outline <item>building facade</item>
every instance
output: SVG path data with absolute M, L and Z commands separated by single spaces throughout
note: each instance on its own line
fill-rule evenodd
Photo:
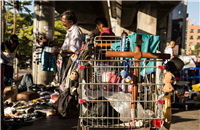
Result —
M 198 43 L 200 46 L 200 25 L 195 25 L 191 24 L 191 20 L 189 19 L 187 19 L 186 22 L 186 41 L 185 43 L 187 44 L 185 49 L 186 51 L 186 55 L 189 55 L 193 53 L 191 52 L 195 50 L 195 47 Z M 199 51 L 198 55 L 200 53 Z

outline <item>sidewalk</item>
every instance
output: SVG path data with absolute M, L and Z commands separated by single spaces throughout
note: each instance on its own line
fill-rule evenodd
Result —
M 192 109 L 191 107 L 188 111 L 184 111 L 183 109 L 176 108 L 173 108 L 172 111 L 173 115 L 172 116 L 172 120 L 171 129 L 169 130 L 199 130 L 200 128 L 200 109 L 198 108 Z M 17 130 L 40 130 L 38 129 L 45 130 L 76 130 L 77 128 L 77 120 L 73 119 L 59 119 L 59 118 L 55 116 L 51 116 L 49 117 L 35 121 L 32 126 L 24 126 Z M 113 128 L 109 129 L 104 127 L 103 130 L 128 130 L 126 129 L 117 129 Z M 102 129 L 98 129 L 94 128 L 96 129 L 89 129 L 92 130 L 102 130 Z M 147 130 L 145 129 L 133 129 L 136 130 Z M 165 128 L 160 129 L 163 130 L 165 130 Z

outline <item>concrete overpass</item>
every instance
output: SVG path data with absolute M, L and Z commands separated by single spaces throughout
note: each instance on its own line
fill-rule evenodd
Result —
M 153 30 L 153 34 L 156 35 L 156 31 L 157 25 L 163 23 L 165 19 L 168 15 L 180 2 L 181 1 L 56 1 L 55 4 L 55 10 L 60 13 L 61 13 L 68 9 L 74 10 L 78 20 L 78 25 L 88 30 L 93 30 L 95 27 L 94 22 L 95 18 L 101 15 L 105 16 L 108 20 L 109 21 L 109 25 L 112 26 L 112 24 L 111 19 L 115 19 L 117 21 L 117 25 L 123 28 L 133 32 L 136 32 L 140 30 L 151 34 Z M 145 22 L 151 29 L 151 31 L 140 27 L 141 26 L 145 25 Z M 151 22 L 144 20 L 144 18 L 149 19 Z M 110 15 L 109 13 L 110 10 Z
M 47 35 L 52 35 L 48 37 L 53 38 L 54 26 L 54 13 L 55 9 L 60 14 L 69 9 L 74 11 L 78 20 L 78 25 L 84 30 L 83 33 L 87 33 L 87 32 L 95 29 L 96 25 L 94 24 L 94 20 L 100 15 L 105 16 L 107 19 L 115 34 L 119 36 L 124 29 L 130 34 L 136 32 L 157 35 L 159 35 L 161 39 L 161 46 L 160 45 L 161 51 L 166 45 L 167 41 L 162 39 L 168 39 L 168 37 L 171 37 L 170 24 L 171 16 L 168 14 L 182 1 L 35 1 L 34 15 L 34 30 L 35 38 L 39 34 L 44 33 Z M 33 63 L 33 77 L 39 77 L 33 81 L 39 84 L 47 84 L 53 79 L 49 78 L 53 74 L 51 73 L 43 71 L 37 69 L 41 67 L 41 64 Z M 164 32 L 167 32 L 167 34 L 163 35 Z M 46 28 L 49 27 L 50 31 Z M 34 52 L 34 46 L 33 49 Z

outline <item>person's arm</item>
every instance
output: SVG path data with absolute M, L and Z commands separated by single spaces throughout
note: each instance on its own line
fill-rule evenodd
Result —
M 1 51 L 1 57 L 4 63 L 8 63 L 8 61 L 5 57 L 3 53 Z
M 62 45 L 62 43 L 59 43 L 55 41 L 51 40 L 49 42 L 49 46 L 56 46 L 61 47 Z
M 16 53 L 16 58 L 20 61 L 22 61 L 21 55 Z
M 174 55 L 173 50 L 174 49 L 170 48 L 170 52 L 171 58 L 174 58 Z

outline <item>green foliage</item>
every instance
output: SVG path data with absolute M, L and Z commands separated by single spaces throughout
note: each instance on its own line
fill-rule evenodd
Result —
M 197 43 L 195 46 L 195 48 L 193 52 L 191 53 L 196 55 L 199 56 L 200 54 L 200 43 Z
M 56 10 L 55 13 L 55 21 L 61 21 L 61 16 Z
M 62 21 L 55 21 L 54 28 L 54 40 L 60 43 L 63 43 L 65 38 L 66 32 L 66 27 L 64 26 L 63 25 Z
M 17 14 L 17 20 L 16 35 L 18 35 L 19 41 L 19 46 L 20 44 L 19 50 L 21 54 L 22 55 L 26 56 L 27 59 L 30 59 L 32 56 L 32 48 L 33 32 L 33 21 L 30 16 L 29 14 Z M 13 14 L 10 10 L 9 14 L 7 28 L 5 31 L 5 39 L 9 39 L 12 34 L 13 30 Z
M 24 55 L 28 59 L 32 58 L 32 49 L 33 31 L 33 22 L 32 15 L 25 13 L 21 13 L 21 11 L 19 11 L 17 15 L 17 21 L 16 34 L 18 35 L 19 39 L 20 48 L 19 48 L 21 55 Z M 66 28 L 63 24 L 59 13 L 55 12 L 55 23 L 54 28 L 55 26 L 54 33 L 54 40 L 60 43 L 63 43 L 66 33 Z M 9 39 L 13 31 L 14 22 L 13 17 L 14 14 L 10 11 L 9 10 L 9 14 L 7 28 L 5 31 L 5 38 L 6 40 Z M 27 5 L 31 5 L 31 1 L 23 1 L 21 4 L 23 5 L 22 10 L 24 9 L 28 12 L 30 12 L 24 8 Z M 12 5 L 14 3 L 8 2 L 5 4 L 11 9 L 13 8 Z M 6 18 L 6 11 L 5 13 L 5 20 Z

